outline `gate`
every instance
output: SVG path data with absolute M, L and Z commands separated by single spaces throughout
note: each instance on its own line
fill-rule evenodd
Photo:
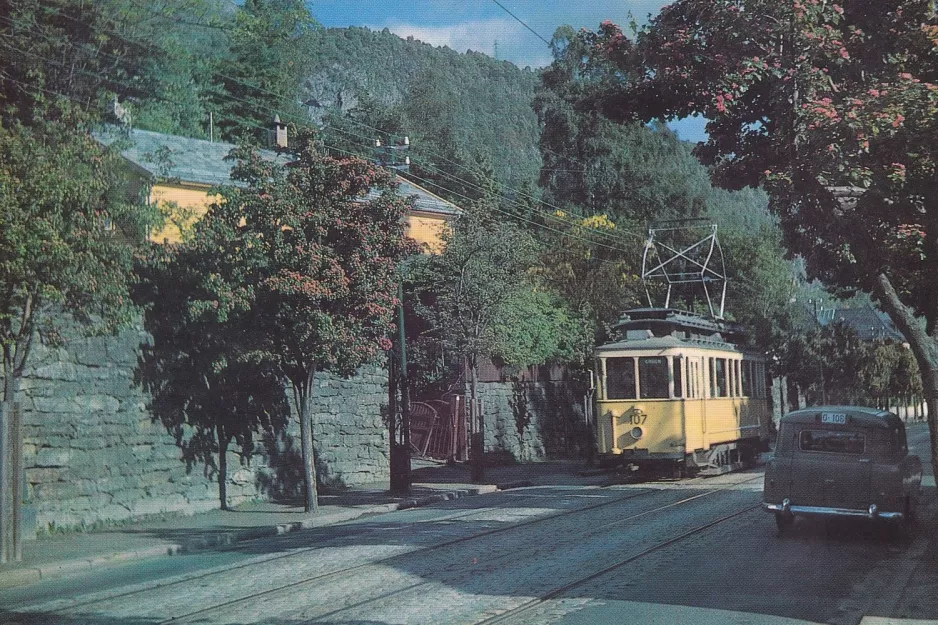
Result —
M 468 441 L 466 405 L 465 396 L 453 395 L 448 400 L 432 400 L 424 402 L 412 402 L 410 406 L 410 425 L 412 452 L 417 456 L 442 460 L 468 461 Z

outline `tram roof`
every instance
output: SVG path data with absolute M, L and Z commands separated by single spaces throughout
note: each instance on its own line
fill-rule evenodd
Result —
M 738 324 L 721 319 L 709 318 L 696 313 L 670 308 L 638 308 L 624 311 L 614 327 L 626 327 L 634 325 L 643 325 L 657 322 L 683 328 L 701 330 L 707 332 L 734 335 L 743 334 L 743 328 Z
M 700 338 L 682 339 L 671 336 L 651 337 L 639 339 L 626 339 L 598 346 L 595 351 L 598 356 L 607 352 L 653 350 L 680 349 L 692 348 L 717 351 L 727 351 L 742 352 L 739 346 L 719 339 L 704 339 Z
M 612 328 L 620 333 L 623 338 L 597 348 L 604 351 L 618 349 L 664 349 L 674 347 L 695 347 L 714 350 L 728 350 L 739 351 L 744 333 L 741 325 L 722 320 L 707 318 L 697 314 L 672 308 L 640 308 L 624 311 L 618 322 Z

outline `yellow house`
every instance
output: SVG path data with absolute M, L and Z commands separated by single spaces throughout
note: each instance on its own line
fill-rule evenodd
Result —
M 149 206 L 156 207 L 164 218 L 164 226 L 149 233 L 151 241 L 173 243 L 181 241 L 191 226 L 207 212 L 208 207 L 218 198 L 210 193 L 213 186 L 232 183 L 230 176 L 231 162 L 224 159 L 235 146 L 229 143 L 208 141 L 136 129 L 111 129 L 98 134 L 98 139 L 107 146 L 117 141 L 128 146 L 120 151 L 131 173 L 131 191 L 142 195 Z M 405 218 L 406 232 L 428 252 L 437 254 L 442 247 L 441 234 L 461 211 L 458 207 L 414 183 L 399 177 L 399 192 L 405 196 L 414 196 L 414 207 Z M 262 156 L 273 160 L 288 162 L 283 155 L 267 150 L 261 150 Z

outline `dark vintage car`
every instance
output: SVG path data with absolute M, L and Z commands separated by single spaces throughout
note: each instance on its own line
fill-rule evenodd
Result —
M 774 457 L 766 465 L 763 510 L 774 513 L 780 532 L 791 525 L 795 516 L 850 517 L 911 522 L 919 504 L 922 468 L 919 458 L 908 453 L 904 423 L 895 415 L 879 409 L 850 406 L 822 406 L 795 411 L 781 418 Z

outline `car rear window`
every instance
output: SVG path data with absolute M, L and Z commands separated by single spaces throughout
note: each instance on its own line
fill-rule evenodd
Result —
M 801 451 L 823 452 L 860 455 L 864 453 L 866 439 L 865 434 L 855 431 L 815 430 L 804 430 L 800 433 L 799 442 Z

